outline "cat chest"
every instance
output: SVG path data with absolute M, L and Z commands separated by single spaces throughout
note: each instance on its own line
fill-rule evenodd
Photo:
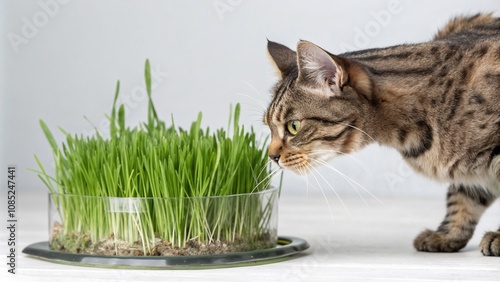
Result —
M 496 178 L 488 168 L 477 163 L 471 163 L 466 161 L 450 162 L 444 162 L 443 159 L 445 159 L 435 155 L 430 154 L 426 156 L 424 155 L 416 159 L 405 158 L 405 161 L 417 172 L 429 178 L 436 180 L 440 182 L 457 183 L 471 185 L 476 185 L 489 188 L 495 190 L 494 193 L 500 194 L 500 180 Z
M 409 164 L 409 166 L 417 172 L 425 176 L 436 180 L 445 182 L 446 181 L 451 181 L 449 174 L 449 169 L 445 168 L 444 164 L 440 163 L 439 158 L 429 152 L 426 154 L 422 155 L 417 158 L 413 158 L 405 157 L 405 161 Z

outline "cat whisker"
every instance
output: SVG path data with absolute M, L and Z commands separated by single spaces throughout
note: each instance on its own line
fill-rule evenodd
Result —
M 272 179 L 278 172 L 282 170 L 281 168 L 277 168 L 275 169 L 268 174 L 270 175 L 268 175 L 258 183 L 257 183 L 252 191 L 252 193 L 256 191 L 255 190 L 263 183 L 265 183 L 267 184 L 263 186 L 268 186 L 272 180 Z
M 252 118 L 251 122 L 259 124 L 263 124 L 263 118 L 267 110 L 266 109 L 262 109 L 259 105 L 251 104 L 253 103 L 244 102 L 240 102 L 240 104 L 248 108 L 245 110 L 250 113 Z M 236 94 L 240 94 L 242 93 L 238 93 Z
M 309 187 L 311 187 L 318 191 L 321 191 L 321 189 L 313 185 L 309 182 L 309 175 L 311 175 L 314 173 L 306 166 L 300 166 L 302 167 L 297 167 L 295 172 L 300 175 L 300 176 L 306 183 L 306 189 L 307 197 L 309 192 Z
M 340 175 L 353 187 L 356 192 L 362 199 L 366 204 L 365 200 L 359 192 L 353 185 L 352 183 L 361 188 L 361 189 L 372 197 L 377 201 L 384 206 L 386 205 L 377 197 L 362 185 L 353 179 L 332 166 L 332 165 L 326 162 L 325 161 L 312 159 L 312 161 L 314 161 L 332 170 Z
M 305 169 L 299 168 L 299 173 L 305 181 L 306 183 L 306 195 L 310 194 L 309 193 L 309 179 L 307 173 L 307 171 Z
M 369 170 L 364 163 L 355 157 L 348 153 L 346 153 L 339 151 L 331 149 L 327 150 L 326 149 L 324 150 L 314 150 L 309 153 L 310 156 L 320 155 L 326 152 L 331 152 L 333 151 L 334 153 L 341 154 L 350 158 L 353 160 L 363 168 L 370 176 L 374 176 Z
M 254 117 L 258 117 L 258 121 L 262 122 L 262 117 L 264 116 L 264 112 L 260 109 L 257 109 L 256 106 L 248 103 L 242 103 L 240 104 L 251 107 L 246 111 L 249 112 Z
M 352 214 L 345 204 L 345 203 L 335 189 L 321 174 L 314 166 L 307 166 L 309 167 L 313 170 L 318 173 L 318 174 L 323 180 L 330 188 L 339 200 L 342 205 L 346 211 L 347 211 L 351 218 L 353 217 Z M 333 214 L 329 203 L 327 199 L 326 195 L 323 190 L 324 189 L 320 189 L 327 203 L 330 213 L 332 217 L 332 222 L 333 220 Z M 318 180 L 313 173 L 313 177 L 315 178 L 317 183 L 321 186 Z
M 273 179 L 276 174 L 278 174 L 279 171 L 276 171 L 272 173 L 271 177 L 268 177 L 266 182 L 264 186 L 264 187 L 268 187 L 270 186 Z
M 304 168 L 299 168 L 301 175 L 305 180 L 306 182 L 306 192 L 307 198 L 309 195 L 309 191 L 310 187 L 314 189 L 314 190 L 321 191 L 322 188 L 321 187 L 317 187 L 311 184 L 309 180 L 309 175 L 313 173 L 309 167 L 307 166 L 302 167 Z M 316 181 L 317 183 L 317 178 Z M 313 176 L 314 178 L 314 175 Z M 319 186 L 319 183 L 318 184 Z
M 250 83 L 248 81 L 242 80 L 242 82 L 251 88 L 255 93 L 256 94 L 259 96 L 263 97 L 265 95 L 263 95 Z M 256 98 L 254 98 L 259 104 L 263 105 L 264 108 L 266 108 L 266 105 L 260 100 Z M 267 98 L 266 96 L 265 98 Z
M 258 183 L 255 186 L 251 192 L 252 193 L 258 191 L 259 186 L 264 183 L 263 187 L 268 187 L 271 183 L 273 179 L 273 178 L 279 171 L 279 169 L 270 173 L 267 177 L 263 179 Z
M 299 174 L 306 183 L 306 187 L 307 195 L 310 187 L 320 192 L 325 200 L 328 209 L 332 223 L 335 223 L 333 212 L 333 210 L 329 201 L 320 182 L 316 176 L 316 172 L 330 187 L 330 188 L 334 193 L 350 216 L 352 217 L 351 213 L 340 196 L 332 186 L 328 184 L 326 180 L 314 167 L 309 165 L 305 165 L 297 168 Z M 309 182 L 309 174 L 313 177 L 318 186 L 318 187 Z
M 258 104 L 248 103 L 248 104 L 253 106 L 254 108 L 259 110 L 263 112 L 261 113 L 265 113 L 267 109 L 265 105 L 258 99 L 250 95 L 241 92 L 237 92 L 234 94 L 238 95 L 245 96 L 243 97 L 249 98 L 255 102 L 259 103 Z
M 266 110 L 262 108 L 258 105 L 256 105 L 252 103 L 245 102 L 241 102 L 239 103 L 245 106 L 248 106 L 247 112 L 251 112 L 253 114 L 251 115 L 254 119 L 251 121 L 258 123 L 262 123 L 262 120 Z M 244 95 L 246 94 L 239 93 L 235 93 L 240 95 Z
M 258 106 L 254 104 L 246 102 L 241 102 L 241 104 L 242 104 L 249 107 L 248 111 L 252 112 L 253 115 L 258 116 L 261 118 L 265 113 L 265 111 Z
M 377 141 L 369 134 L 365 131 L 357 127 L 350 124 L 339 122 L 338 124 L 344 125 L 348 127 L 352 128 L 359 131 L 367 136 L 375 143 L 377 143 Z
M 271 166 L 273 161 L 272 160 L 268 160 L 267 162 L 262 168 L 259 172 L 259 174 L 254 178 L 257 179 L 258 179 L 264 171 L 265 171 Z
M 362 200 L 365 204 L 365 205 L 369 205 L 368 204 L 364 198 L 358 190 L 352 183 L 345 175 L 341 173 L 337 170 L 332 167 L 328 167 L 330 166 L 326 165 L 326 162 L 321 162 L 318 160 L 312 160 L 314 161 L 321 165 L 323 165 L 332 170 L 333 170 L 343 177 L 349 184 L 354 190 L 357 194 Z

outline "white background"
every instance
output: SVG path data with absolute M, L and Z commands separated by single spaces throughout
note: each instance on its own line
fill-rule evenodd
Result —
M 499 15 L 500 1 L 399 1 L 395 0 L 355 1 L 184 0 L 172 1 L 76 1 L 41 0 L 37 1 L 1 1 L 1 33 L 1 128 L 2 168 L 15 164 L 18 171 L 19 204 L 23 209 L 23 197 L 45 198 L 46 188 L 28 168 L 36 168 L 33 154 L 37 154 L 50 170 L 52 161 L 51 150 L 39 126 L 39 119 L 43 119 L 56 134 L 59 141 L 63 140 L 57 125 L 69 132 L 88 134 L 93 128 L 84 115 L 98 128 L 106 131 L 105 114 L 109 113 L 117 79 L 122 83 L 121 100 L 127 107 L 127 123 L 133 125 L 146 120 L 146 102 L 143 85 L 144 59 L 149 58 L 156 76 L 153 95 L 159 115 L 167 121 L 172 113 L 178 126 L 188 126 L 200 110 L 204 115 L 204 125 L 216 128 L 226 126 L 230 104 L 243 103 L 243 123 L 266 135 L 269 131 L 262 123 L 262 114 L 270 98 L 270 89 L 276 79 L 266 51 L 266 37 L 294 48 L 299 39 L 309 40 L 334 53 L 350 50 L 429 40 L 439 27 L 455 15 L 489 11 Z M 284 193 L 323 196 L 315 188 L 322 187 L 328 197 L 334 197 L 333 189 L 338 193 L 364 197 L 396 195 L 406 197 L 436 197 L 444 194 L 445 186 L 425 179 L 410 171 L 394 150 L 373 145 L 358 153 L 331 161 L 333 166 L 359 184 L 347 181 L 339 174 L 324 168 L 316 175 L 319 185 L 311 175 L 306 181 L 290 172 L 285 174 Z

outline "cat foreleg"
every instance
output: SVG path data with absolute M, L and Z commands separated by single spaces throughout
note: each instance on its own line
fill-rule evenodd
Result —
M 414 241 L 414 246 L 418 251 L 433 252 L 456 252 L 465 247 L 467 243 L 473 235 L 475 228 L 481 216 L 488 206 L 493 202 L 496 197 L 488 191 L 479 187 L 468 187 L 461 185 L 452 185 L 448 188 L 447 201 L 447 213 L 444 219 L 436 231 L 427 230 L 418 235 Z M 494 242 L 497 247 L 500 243 L 500 236 L 497 231 Z

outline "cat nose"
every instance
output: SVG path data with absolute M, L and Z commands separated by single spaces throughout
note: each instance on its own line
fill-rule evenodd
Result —
M 280 159 L 280 155 L 278 154 L 269 154 L 269 158 L 277 163 L 278 163 L 279 159 Z

